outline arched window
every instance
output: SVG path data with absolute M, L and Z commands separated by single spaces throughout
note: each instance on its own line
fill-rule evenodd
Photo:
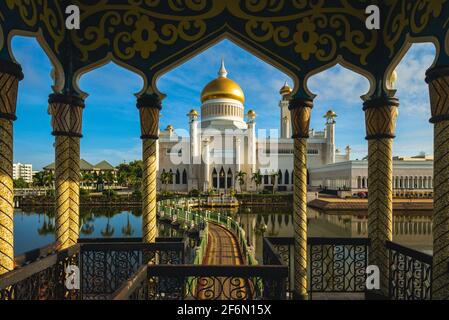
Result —
M 224 189 L 225 187 L 225 172 L 223 167 L 222 167 L 220 172 L 219 179 L 219 187 L 220 189 Z
M 218 174 L 216 169 L 215 167 L 212 174 L 212 178 L 213 188 L 217 189 L 218 187 Z
M 169 179 L 169 183 L 172 184 L 173 184 L 174 180 L 173 179 L 173 175 L 174 175 L 172 170 L 171 168 L 169 172 L 170 174 Z
M 277 176 L 278 182 L 277 180 L 278 185 L 281 185 L 282 183 L 282 179 L 283 181 L 282 177 L 282 173 L 280 169 L 278 172 L 278 178 Z
M 233 174 L 231 169 L 229 169 L 227 173 L 227 186 L 228 190 L 230 188 L 232 188 L 232 186 Z
M 185 169 L 184 170 L 182 176 L 182 184 L 187 184 L 187 173 Z
M 290 183 L 290 177 L 289 172 L 287 169 L 285 172 L 285 180 L 284 178 L 285 185 L 289 185 Z
M 179 170 L 177 168 L 176 173 L 175 180 L 175 184 L 181 184 L 181 178 Z

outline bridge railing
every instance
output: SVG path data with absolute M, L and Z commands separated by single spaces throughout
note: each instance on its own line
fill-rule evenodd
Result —
M 366 289 L 366 268 L 368 264 L 370 242 L 368 238 L 308 238 L 309 251 L 308 264 L 309 286 L 309 293 L 311 297 L 317 293 L 364 293 Z M 386 245 L 389 252 L 389 299 L 396 300 L 431 300 L 432 256 L 388 241 Z M 273 259 L 277 260 L 274 250 L 285 265 L 289 266 L 288 290 L 290 296 L 293 292 L 293 270 L 294 238 L 283 238 L 267 237 L 264 242 L 264 263 L 273 264 Z
M 178 239 L 171 239 L 159 238 L 156 243 L 144 244 L 141 239 L 94 239 L 82 240 L 77 244 L 65 250 L 52 253 L 31 263 L 27 264 L 1 276 L 0 277 L 0 300 L 46 300 L 109 299 L 113 293 L 143 265 L 149 262 L 163 264 L 185 264 L 184 255 L 186 244 Z M 69 265 L 77 267 L 79 271 L 80 289 L 66 288 L 66 269 Z
M 258 262 L 253 251 L 247 242 L 245 231 L 237 221 L 227 214 L 222 212 L 197 209 L 190 209 L 191 206 L 196 205 L 198 201 L 197 199 L 179 198 L 160 201 L 158 204 L 158 211 L 161 219 L 167 219 L 173 223 L 177 223 L 192 229 L 196 228 L 200 230 L 204 227 L 207 221 L 211 221 L 221 225 L 229 229 L 237 238 L 241 247 L 243 256 L 247 264 L 252 265 L 257 265 Z
M 400 245 L 392 242 L 387 242 L 387 247 L 389 251 L 389 261 L 390 265 L 389 272 L 389 294 L 391 299 L 398 300 L 431 300 L 431 294 L 432 264 L 433 258 L 432 256 Z
M 269 299 L 282 300 L 287 298 L 285 285 L 288 272 L 287 267 L 282 265 L 270 266 L 223 266 L 165 265 L 145 265 L 137 273 L 119 288 L 112 297 L 116 299 L 165 300 L 180 300 L 184 299 L 195 300 L 252 300 Z

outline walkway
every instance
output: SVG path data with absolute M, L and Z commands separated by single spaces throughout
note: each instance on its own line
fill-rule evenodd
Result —
M 217 224 L 209 222 L 208 244 L 206 249 L 206 253 L 203 260 L 203 265 L 243 265 L 244 261 L 241 253 L 240 246 L 234 234 L 225 228 Z

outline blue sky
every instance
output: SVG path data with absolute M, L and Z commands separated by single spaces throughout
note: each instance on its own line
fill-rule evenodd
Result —
M 161 77 L 158 82 L 158 89 L 168 96 L 163 102 L 161 129 L 171 123 L 175 128 L 188 129 L 186 113 L 193 108 L 200 109 L 199 97 L 203 87 L 216 76 L 221 58 L 225 59 L 229 77 L 240 84 L 246 95 L 246 110 L 253 109 L 258 113 L 257 128 L 279 128 L 279 89 L 287 79 L 292 84 L 288 76 L 230 42 L 225 40 Z M 138 112 L 135 106 L 135 94 L 141 90 L 143 82 L 139 76 L 114 64 L 110 63 L 83 76 L 80 81 L 80 88 L 89 94 L 83 120 L 83 137 L 81 145 L 81 157 L 94 164 L 104 159 L 116 165 L 124 161 L 132 161 L 141 157 L 140 133 Z M 51 134 L 50 117 L 47 113 L 48 99 L 52 83 L 50 62 L 34 38 L 16 37 L 12 41 L 14 57 L 22 66 L 26 78 L 20 83 L 17 113 L 18 119 L 15 123 L 15 162 L 32 163 L 36 170 L 54 160 L 53 141 Z M 317 96 L 312 116 L 311 128 L 322 130 L 324 126 L 323 114 L 330 108 L 338 114 L 336 129 L 336 145 L 342 150 L 349 144 L 353 151 L 352 159 L 363 158 L 367 153 L 367 146 L 361 96 L 368 92 L 368 80 L 361 76 L 340 66 L 336 66 L 310 78 L 309 87 Z M 428 87 L 424 81 L 425 70 L 432 64 L 436 51 L 432 44 L 417 44 L 412 47 L 398 67 L 397 96 L 401 102 L 394 151 L 394 155 L 415 155 L 422 151 L 431 154 L 433 150 L 433 129 L 428 120 L 430 116 Z

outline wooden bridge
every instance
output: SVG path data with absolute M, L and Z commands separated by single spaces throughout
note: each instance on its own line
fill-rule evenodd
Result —
M 235 235 L 226 228 L 214 223 L 209 223 L 208 234 L 208 243 L 206 249 L 206 253 L 203 259 L 203 265 L 245 265 L 240 245 Z

